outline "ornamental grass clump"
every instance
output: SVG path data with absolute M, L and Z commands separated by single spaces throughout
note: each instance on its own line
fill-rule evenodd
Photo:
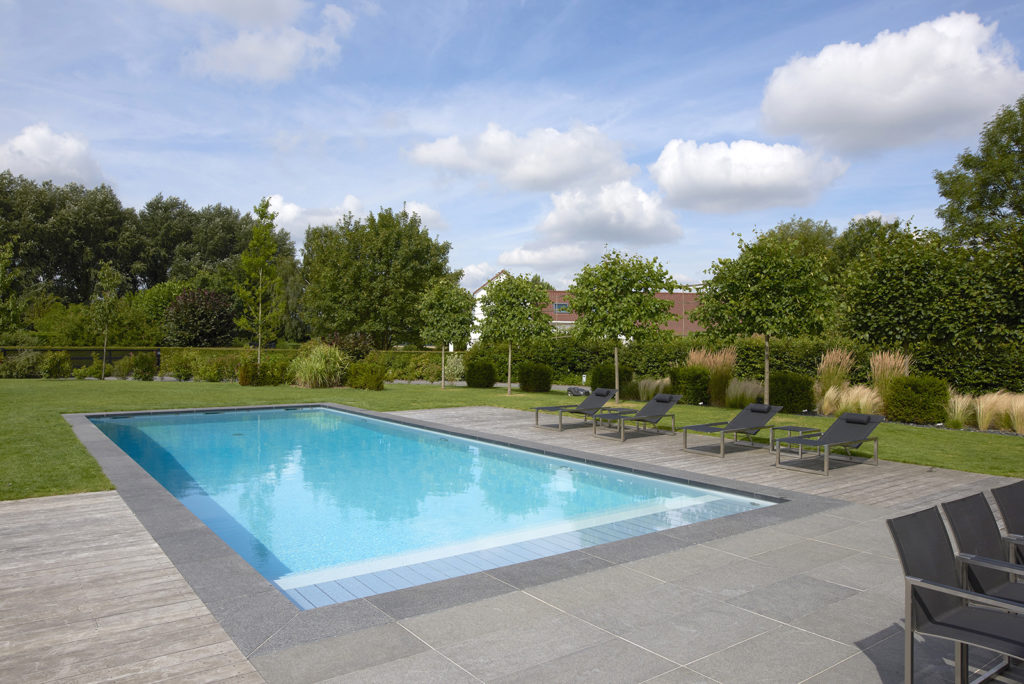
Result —
M 656 395 L 660 393 L 670 393 L 672 383 L 671 378 L 643 378 L 638 381 L 638 396 L 640 401 L 649 401 Z
M 850 374 L 854 364 L 854 359 L 852 353 L 843 349 L 833 348 L 823 354 L 818 364 L 817 377 L 814 390 L 819 412 L 825 414 L 832 414 L 825 407 L 825 395 L 835 387 L 837 391 L 847 386 Z M 838 393 L 833 393 L 833 401 L 838 397 Z
M 885 398 L 893 379 L 899 377 L 909 377 L 912 357 L 901 352 L 879 351 L 871 355 L 869 363 L 872 386 Z
M 999 391 L 978 396 L 975 400 L 975 412 L 977 427 L 981 430 L 1000 429 L 1003 417 L 1008 411 L 1009 395 L 1006 391 Z
M 819 413 L 836 416 L 849 412 L 867 414 L 880 414 L 883 404 L 881 396 L 874 388 L 864 385 L 855 385 L 853 386 L 833 386 L 828 388 L 821 399 Z
M 345 382 L 351 361 L 349 357 L 334 346 L 321 342 L 315 342 L 305 345 L 300 352 L 291 363 L 289 369 L 297 385 L 311 389 L 341 386 Z
M 759 397 L 763 396 L 763 387 L 761 382 L 753 380 L 733 378 L 729 383 L 726 392 L 726 407 L 742 409 L 749 404 L 757 402 Z
M 712 405 L 722 407 L 726 406 L 726 394 L 736 362 L 737 354 L 735 347 L 728 347 L 712 352 L 702 349 L 691 350 L 688 355 L 687 364 L 693 366 L 701 366 L 707 368 L 710 376 L 709 385 L 710 401 Z
M 1024 435 L 1024 394 L 1012 394 L 1007 401 L 1007 413 L 1009 420 L 1010 428 L 1019 435 Z
M 974 410 L 975 398 L 971 395 L 951 392 L 949 398 L 947 405 L 945 426 L 952 429 L 959 429 L 970 424 L 974 416 Z

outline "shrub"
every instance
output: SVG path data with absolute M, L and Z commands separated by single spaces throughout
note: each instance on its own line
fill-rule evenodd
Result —
M 887 394 L 883 397 L 887 419 L 894 421 L 919 424 L 935 424 L 943 421 L 946 415 L 946 408 L 949 401 L 949 390 L 946 381 L 931 376 L 920 375 L 904 377 L 895 377 L 890 382 Z
M 630 381 L 623 383 L 620 388 L 620 395 L 619 399 L 625 401 L 636 401 L 640 399 L 639 383 L 634 380 L 630 380 Z
M 775 405 L 781 405 L 783 413 L 799 413 L 813 410 L 815 406 L 813 390 L 814 386 L 814 379 L 809 376 L 787 371 L 773 371 L 770 376 L 770 401 Z
M 236 371 L 238 384 L 242 386 L 251 386 L 259 384 L 259 367 L 254 356 L 245 355 L 240 362 Z
M 92 361 L 90 365 L 85 366 L 75 369 L 73 372 L 74 377 L 78 379 L 83 379 L 91 377 L 99 379 L 102 372 L 102 360 L 98 354 L 92 353 Z
M 697 405 L 709 403 L 710 399 L 709 387 L 710 383 L 710 373 L 706 367 L 690 365 L 670 369 L 670 375 L 672 382 L 672 393 L 682 395 L 681 403 Z
M 156 355 L 152 352 L 141 352 L 134 355 L 132 369 L 132 374 L 135 379 L 142 381 L 152 381 L 156 375 L 157 369 Z
M 970 395 L 951 392 L 947 406 L 945 425 L 952 429 L 959 429 L 969 424 L 973 417 L 974 397 Z
M 193 377 L 198 356 L 195 350 L 185 348 L 166 351 L 162 354 L 162 367 L 161 372 L 165 375 L 169 375 L 180 381 L 185 381 L 189 380 Z
M 41 373 L 45 378 L 66 378 L 72 376 L 72 365 L 70 355 L 67 351 L 49 351 L 44 354 L 40 367 Z
M 300 352 L 291 363 L 290 368 L 297 385 L 309 388 L 319 388 L 340 386 L 345 383 L 351 359 L 337 348 L 322 342 L 313 342 L 303 347 Z
M 366 390 L 379 391 L 383 390 L 387 368 L 382 364 L 366 359 L 351 364 L 349 371 L 348 385 L 353 388 Z
M 291 383 L 292 378 L 289 359 L 280 356 L 272 357 L 264 356 L 263 364 L 257 364 L 255 355 L 250 350 L 243 353 L 236 370 L 239 385 L 248 386 L 252 385 L 256 386 L 279 385 Z
M 193 369 L 193 378 L 205 382 L 219 382 L 234 379 L 236 374 L 236 369 L 238 364 L 236 354 L 215 356 L 201 354 L 196 356 Z
M 656 395 L 660 393 L 670 393 L 672 382 L 670 377 L 663 378 L 643 378 L 638 381 L 638 399 L 642 401 L 649 401 Z
M 552 380 L 552 368 L 546 364 L 529 361 L 521 364 L 518 376 L 519 386 L 522 391 L 531 392 L 547 392 L 551 390 Z
M 34 350 L 22 349 L 12 354 L 5 356 L 3 362 L 0 366 L 0 376 L 10 378 L 31 378 L 40 377 L 44 374 L 42 367 L 44 359 L 43 353 Z
M 192 347 L 216 347 L 228 344 L 235 329 L 233 315 L 234 305 L 230 298 L 214 290 L 202 289 L 188 289 L 179 294 L 168 306 L 165 313 L 166 343 L 171 346 Z
M 727 387 L 725 397 L 725 405 L 729 408 L 737 408 L 741 409 L 747 406 L 748 404 L 757 402 L 759 397 L 763 395 L 763 388 L 760 382 L 753 380 L 732 378 Z
M 373 344 L 371 336 L 367 333 L 363 332 L 353 332 L 345 334 L 335 334 L 330 340 L 330 344 L 336 347 L 354 361 L 362 360 L 373 351 Z
M 451 382 L 465 380 L 465 363 L 461 354 L 448 353 L 445 357 L 445 380 Z
M 899 377 L 906 377 L 910 374 L 911 356 L 900 352 L 879 351 L 872 354 L 869 361 L 872 385 L 884 398 L 887 394 L 890 385 L 893 379 Z
M 589 382 L 591 390 L 602 387 L 611 389 L 615 389 L 615 370 L 613 361 L 596 364 L 590 371 L 589 376 Z M 620 392 L 627 383 L 632 382 L 633 376 L 633 371 L 630 367 L 625 366 L 620 363 L 619 372 Z
M 493 365 L 487 360 L 480 359 L 467 362 L 465 375 L 467 386 L 475 388 L 484 388 L 493 387 L 495 380 L 495 370 Z
M 132 354 L 128 353 L 116 361 L 108 364 L 108 375 L 124 379 L 131 377 L 132 373 L 134 360 Z
M 991 428 L 1000 428 L 1003 416 L 1008 412 L 1009 393 L 1002 390 L 978 396 L 975 400 L 975 411 L 977 427 L 981 430 L 987 430 Z

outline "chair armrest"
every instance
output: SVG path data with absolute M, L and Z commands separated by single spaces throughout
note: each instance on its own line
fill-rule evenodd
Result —
M 1015 534 L 1011 533 L 1008 533 L 1003 536 L 1004 541 L 1010 544 L 1017 546 L 1024 546 L 1024 535 Z
M 975 603 L 1024 615 L 1024 603 L 990 596 L 924 579 L 908 576 L 904 580 L 913 587 L 918 587 L 957 597 Z
M 972 566 L 986 568 L 1003 572 L 1015 575 L 1019 577 L 1024 577 L 1024 566 L 1008 562 L 975 555 L 974 554 L 958 553 L 957 560 Z
M 701 428 L 721 427 L 727 425 L 729 421 L 719 421 L 717 422 L 707 423 L 698 425 L 686 426 L 682 429 L 695 429 L 699 430 Z
M 813 439 L 822 437 L 823 432 L 819 430 L 810 432 L 804 432 L 797 435 L 791 435 L 784 437 L 780 437 L 776 438 L 776 442 L 786 441 L 792 439 Z M 774 426 L 765 426 L 770 428 Z

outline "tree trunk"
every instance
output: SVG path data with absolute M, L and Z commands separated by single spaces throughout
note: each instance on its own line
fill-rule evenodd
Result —
M 765 333 L 764 360 L 764 396 L 763 400 L 766 405 L 770 405 L 769 382 L 769 373 L 770 369 L 769 354 L 769 335 Z
M 445 347 L 448 346 L 443 344 L 441 347 L 441 385 L 442 391 L 445 387 L 445 361 L 444 363 L 445 355 Z
M 263 274 L 261 269 L 259 273 L 259 288 L 257 291 L 258 303 L 256 327 L 257 329 L 257 342 L 258 346 L 257 351 L 257 364 L 261 366 L 262 330 L 262 278 Z
M 615 384 L 615 397 L 617 403 L 621 403 L 619 373 L 618 341 L 616 338 L 616 343 L 614 349 L 614 362 Z
M 512 354 L 512 350 L 511 343 L 509 343 L 508 348 L 508 355 L 507 378 L 507 396 L 511 396 L 511 376 Z
M 108 331 L 105 327 L 104 334 L 103 353 L 102 357 L 101 370 L 101 380 L 105 378 L 105 371 L 107 355 Z

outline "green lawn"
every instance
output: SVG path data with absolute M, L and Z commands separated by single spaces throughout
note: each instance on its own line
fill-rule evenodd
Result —
M 66 413 L 330 401 L 379 411 L 481 405 L 526 409 L 539 404 L 573 403 L 562 393 L 534 394 L 515 391 L 507 398 L 504 388 L 478 389 L 399 384 L 386 386 L 382 393 L 348 389 L 310 390 L 294 387 L 244 387 L 231 383 L 41 380 L 0 380 L 0 403 L 4 413 L 0 431 L 0 500 L 110 489 L 111 485 L 60 415 Z M 1024 437 L 884 424 L 877 429 L 882 459 L 1006 476 L 1024 477 Z M 729 419 L 736 410 L 680 405 L 673 412 L 678 426 Z M 774 422 L 826 427 L 832 419 L 797 416 L 779 416 Z M 532 416 L 524 413 L 523 421 L 532 421 Z

